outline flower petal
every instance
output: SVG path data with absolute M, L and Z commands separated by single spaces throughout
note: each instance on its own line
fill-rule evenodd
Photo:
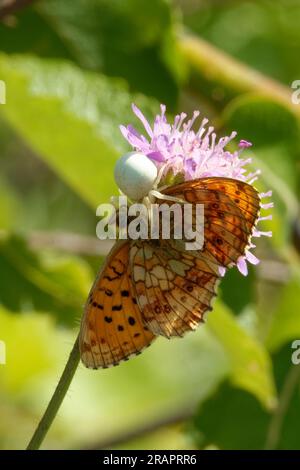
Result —
M 237 267 L 241 273 L 242 274 L 245 276 L 249 275 L 248 274 L 248 269 L 247 264 L 245 258 L 246 257 L 241 256 L 240 258 L 239 256 L 237 263 Z
M 133 102 L 132 107 L 134 113 L 140 120 L 144 126 L 148 134 L 151 138 L 153 137 L 153 133 L 151 127 L 149 123 L 143 114 L 137 106 L 136 106 Z

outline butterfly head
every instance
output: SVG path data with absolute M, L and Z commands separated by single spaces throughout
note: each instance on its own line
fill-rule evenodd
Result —
M 143 199 L 150 191 L 152 189 L 157 178 L 157 167 L 147 156 L 139 152 L 129 152 L 119 158 L 116 164 L 114 174 L 115 180 L 121 191 L 133 201 L 138 201 Z

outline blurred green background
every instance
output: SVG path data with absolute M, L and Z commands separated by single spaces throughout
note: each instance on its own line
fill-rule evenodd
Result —
M 118 156 L 129 149 L 118 129 L 119 124 L 136 123 L 129 106 L 134 100 L 151 120 L 161 102 L 166 103 L 170 114 L 197 109 L 210 118 L 221 135 L 237 129 L 240 138 L 252 141 L 254 146 L 248 153 L 262 173 L 258 186 L 260 190 L 273 189 L 273 221 L 266 223 L 265 229 L 274 231 L 273 239 L 258 239 L 256 252 L 262 261 L 245 279 L 233 268 L 221 283 L 218 299 L 206 325 L 181 340 L 167 341 L 161 337 L 142 355 L 113 369 L 92 371 L 80 366 L 57 418 L 42 448 L 212 449 L 300 448 L 300 365 L 292 365 L 292 342 L 300 337 L 300 229 L 298 204 L 299 182 L 300 106 L 292 103 L 292 82 L 300 78 L 300 2 L 296 0 L 173 0 L 43 0 L 34 2 L 0 1 L 0 79 L 6 83 L 6 103 L 0 106 L 0 338 L 6 345 L 6 365 L 0 365 L 0 449 L 25 447 L 57 383 L 77 332 L 84 302 L 94 277 L 107 251 L 107 244 L 98 242 L 95 236 L 95 207 L 117 192 L 113 179 L 113 167 Z

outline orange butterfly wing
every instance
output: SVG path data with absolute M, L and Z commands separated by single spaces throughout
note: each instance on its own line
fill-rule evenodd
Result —
M 228 178 L 215 177 L 191 181 L 167 188 L 161 193 L 178 198 L 192 204 L 204 204 L 204 245 L 201 251 L 185 251 L 182 243 L 176 240 L 162 240 L 158 242 L 148 242 L 136 241 L 133 245 L 130 256 L 132 264 L 133 283 L 144 322 L 153 333 L 163 335 L 167 337 L 182 336 L 186 331 L 195 329 L 203 319 L 205 312 L 211 310 L 211 305 L 220 276 L 219 266 L 228 267 L 236 263 L 239 257 L 244 255 L 259 215 L 260 199 L 257 191 L 246 183 Z M 173 204 L 173 202 L 160 198 L 159 203 Z
M 129 255 L 130 241 L 116 243 L 109 255 L 104 266 L 98 275 L 89 295 L 81 325 L 80 340 L 80 349 L 82 362 L 89 368 L 105 368 L 117 364 L 121 361 L 138 354 L 153 341 L 154 336 L 143 323 L 140 311 L 133 293 L 130 277 Z
M 211 305 L 220 276 L 219 266 L 228 267 L 236 263 L 239 257 L 245 254 L 254 228 L 259 215 L 260 199 L 257 191 L 246 183 L 228 178 L 210 177 L 187 182 L 166 188 L 163 193 L 180 199 L 192 204 L 204 204 L 204 245 L 201 251 L 185 251 L 177 240 L 138 241 L 118 242 L 109 255 L 106 263 L 97 278 L 90 294 L 82 323 L 80 338 L 80 347 L 82 360 L 86 366 L 96 368 L 114 365 L 140 352 L 154 340 L 156 334 L 168 337 L 181 336 L 187 331 L 194 330 L 203 319 L 204 313 L 212 309 Z M 157 202 L 170 204 L 170 201 L 161 199 Z
M 163 191 L 163 194 L 170 195 L 182 199 L 191 204 L 204 204 L 204 245 L 202 251 L 203 254 L 208 253 L 213 256 L 220 265 L 226 267 L 236 264 L 239 257 L 245 254 L 245 251 L 249 244 L 253 230 L 259 217 L 260 205 L 260 198 L 256 189 L 250 185 L 241 181 L 229 178 L 217 177 L 211 177 L 194 180 L 170 187 Z
M 197 257 L 188 252 L 179 250 L 169 244 L 168 240 L 157 243 L 138 240 L 132 246 L 130 253 L 132 268 L 133 285 L 144 322 L 154 334 L 168 337 L 183 336 L 186 331 L 195 330 L 200 322 L 204 321 L 203 317 L 205 312 L 212 309 L 211 303 L 216 294 L 216 287 L 220 277 L 218 267 L 213 259 Z

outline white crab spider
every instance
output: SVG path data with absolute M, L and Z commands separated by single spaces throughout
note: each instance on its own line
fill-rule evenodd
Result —
M 163 175 L 166 165 L 163 165 L 158 172 L 156 166 L 149 157 L 139 152 L 129 152 L 119 158 L 116 164 L 114 174 L 115 180 L 121 194 L 126 196 L 133 201 L 141 201 L 148 209 L 149 218 L 151 223 L 153 217 L 152 210 L 152 204 L 157 199 L 169 200 L 178 203 L 184 203 L 185 201 L 175 197 L 164 195 L 158 190 L 159 184 Z M 116 197 L 111 198 L 112 203 L 118 201 Z M 166 186 L 161 186 L 160 189 L 164 189 Z
M 114 174 L 116 182 L 121 191 L 133 201 L 140 201 L 149 193 L 152 188 L 157 177 L 157 169 L 155 165 L 148 157 L 141 153 L 135 152 L 129 152 L 119 158 L 116 164 Z
M 163 165 L 158 172 L 156 166 L 149 157 L 139 152 L 129 152 L 119 158 L 116 164 L 114 174 L 115 179 L 121 194 L 125 195 L 133 201 L 142 201 L 146 203 L 145 198 L 149 198 L 149 202 L 153 202 L 153 198 L 161 199 L 179 202 L 184 202 L 181 200 L 171 196 L 167 196 L 158 191 L 159 184 L 166 166 L 167 165 Z M 164 189 L 165 187 L 160 187 L 160 189 Z

